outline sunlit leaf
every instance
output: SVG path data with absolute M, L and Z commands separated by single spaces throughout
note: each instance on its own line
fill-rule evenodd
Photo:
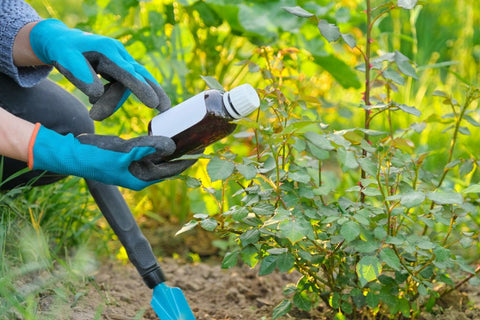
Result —
M 365 256 L 357 263 L 356 270 L 361 285 L 364 286 L 369 282 L 374 280 L 378 278 L 382 271 L 382 266 L 380 262 L 377 257 L 371 256 Z
M 199 223 L 198 221 L 194 220 L 192 220 L 183 226 L 175 235 L 177 236 L 181 234 L 189 231 L 195 228 Z
M 398 7 L 399 7 L 410 10 L 411 9 L 413 9 L 416 5 L 418 1 L 419 0 L 398 0 L 398 4 L 397 2 Z
M 242 259 L 249 267 L 254 268 L 258 261 L 258 249 L 253 245 L 248 245 L 248 246 L 242 249 L 241 254 Z

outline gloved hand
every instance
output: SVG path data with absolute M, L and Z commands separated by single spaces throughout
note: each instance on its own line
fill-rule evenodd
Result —
M 162 162 L 163 158 L 173 153 L 176 147 L 174 142 L 170 138 L 159 136 L 143 136 L 127 140 L 114 136 L 106 136 L 91 134 L 83 134 L 76 137 L 70 134 L 64 136 L 37 123 L 29 144 L 28 159 L 28 166 L 32 169 L 46 170 L 60 174 L 73 175 L 109 184 L 126 187 L 135 190 L 140 190 L 165 178 L 179 174 L 193 164 L 196 160 L 187 160 L 167 162 Z
M 171 106 L 170 100 L 158 83 L 148 71 L 131 57 L 120 41 L 103 36 L 86 33 L 80 30 L 68 28 L 63 22 L 53 19 L 39 21 L 30 31 L 30 44 L 35 55 L 43 62 L 54 66 L 71 82 L 88 96 L 93 106 L 89 113 L 93 120 L 102 120 L 114 113 L 124 102 L 132 92 L 148 107 L 155 108 L 162 112 Z M 105 88 L 97 75 L 97 73 L 110 82 Z

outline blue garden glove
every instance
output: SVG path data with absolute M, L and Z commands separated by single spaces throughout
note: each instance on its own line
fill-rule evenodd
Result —
M 164 162 L 163 159 L 174 152 L 176 147 L 174 142 L 170 138 L 159 136 L 143 136 L 127 140 L 114 136 L 105 136 L 93 134 L 82 134 L 75 138 L 72 134 L 62 135 L 37 123 L 30 142 L 28 156 L 28 166 L 32 169 L 45 170 L 60 174 L 77 176 L 113 185 L 121 186 L 135 190 L 140 190 L 165 178 L 177 175 L 192 165 L 196 160 L 187 160 Z
M 170 100 L 158 83 L 148 71 L 131 57 L 120 41 L 106 37 L 87 33 L 77 29 L 68 28 L 63 22 L 55 19 L 49 19 L 38 22 L 32 29 L 30 35 L 30 44 L 35 55 L 44 63 L 55 66 L 67 79 L 88 96 L 93 106 L 90 112 L 90 117 L 95 120 L 102 120 L 114 113 L 124 102 L 132 92 L 148 107 L 155 108 L 162 112 L 171 107 Z M 98 73 L 109 82 L 105 87 L 97 75 Z

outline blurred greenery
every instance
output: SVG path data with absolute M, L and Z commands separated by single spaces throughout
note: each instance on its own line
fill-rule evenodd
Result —
M 338 26 L 341 32 L 355 37 L 360 46 L 365 46 L 365 0 L 329 0 L 254 0 L 250 1 L 208 0 L 127 0 L 30 0 L 30 4 L 45 18 L 58 18 L 71 27 L 116 38 L 122 41 L 133 57 L 146 66 L 160 82 L 174 105 L 205 89 L 206 85 L 201 76 L 213 76 L 227 89 L 247 82 L 258 88 L 265 88 L 277 79 L 283 81 L 275 84 L 288 97 L 296 97 L 295 103 L 302 107 L 291 109 L 302 114 L 291 114 L 296 119 L 319 119 L 333 130 L 364 127 L 364 110 L 360 107 L 364 91 L 361 53 L 340 42 L 330 44 L 319 35 L 318 28 L 308 20 L 290 14 L 281 8 L 299 6 Z M 399 50 L 416 65 L 417 79 L 409 77 L 390 98 L 422 111 L 420 117 L 398 112 L 390 119 L 394 128 L 408 128 L 413 122 L 429 124 L 422 134 L 410 135 L 416 155 L 434 149 L 425 160 L 425 168 L 435 175 L 441 175 L 445 167 L 451 136 L 441 131 L 445 128 L 441 115 L 450 113 L 450 106 L 431 94 L 438 89 L 457 97 L 463 97 L 467 85 L 478 86 L 480 73 L 480 9 L 474 0 L 433 0 L 423 2 L 412 10 L 395 10 L 375 21 L 374 30 L 378 35 L 371 44 L 374 57 Z M 16 235 L 22 227 L 35 229 L 36 223 L 29 217 L 42 216 L 37 226 L 48 243 L 47 260 L 59 259 L 71 249 L 88 244 L 91 235 L 104 240 L 98 252 L 116 254 L 120 252 L 119 244 L 108 241 L 109 229 L 88 197 L 84 186 L 73 177 L 53 186 L 29 190 L 21 190 L 7 196 L 13 204 L 1 207 L 0 251 L 2 260 L 0 274 L 11 275 L 10 263 L 23 263 L 14 253 L 21 248 Z M 208 160 L 201 160 L 180 179 L 169 180 L 139 192 L 122 191 L 142 227 L 153 230 L 164 224 L 181 225 L 197 213 L 215 214 L 220 206 L 231 207 L 241 202 L 232 196 L 242 187 L 232 183 L 228 189 L 221 189 L 222 181 L 211 182 L 207 172 Z M 96 132 L 130 137 L 146 134 L 148 121 L 156 114 L 132 97 L 119 112 L 96 126 Z M 471 123 L 466 125 L 470 133 L 461 136 L 453 157 L 473 166 L 460 180 L 448 179 L 444 183 L 455 190 L 479 181 L 476 121 L 480 122 L 476 101 L 472 103 Z M 240 125 L 236 133 L 207 148 L 206 154 L 216 155 L 226 150 L 240 158 L 254 154 L 256 146 L 251 136 L 252 130 Z M 325 183 L 340 187 L 351 185 L 355 175 L 345 175 L 340 182 L 337 175 L 327 170 L 324 175 Z M 50 77 L 79 97 L 88 107 L 88 100 L 59 74 L 53 71 Z M 386 117 L 373 120 L 372 129 L 388 131 L 390 125 Z M 36 307 L 25 300 L 0 306 L 25 309 Z M 190 176 L 201 180 L 203 188 L 193 188 Z M 223 190 L 225 203 L 218 203 L 215 196 Z M 475 245 L 468 253 L 472 259 L 479 256 Z M 374 0 L 374 6 L 380 10 L 386 1 Z M 463 168 L 458 166 L 452 169 L 458 172 Z M 384 99 L 381 94 L 373 100 Z M 478 225 L 480 221 L 475 215 L 474 219 Z

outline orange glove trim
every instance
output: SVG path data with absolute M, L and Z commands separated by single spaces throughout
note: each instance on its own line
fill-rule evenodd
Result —
M 31 169 L 33 169 L 33 160 L 34 162 L 33 155 L 33 149 L 38 132 L 41 126 L 41 124 L 40 123 L 36 123 L 31 137 L 29 142 L 28 149 L 28 167 Z

